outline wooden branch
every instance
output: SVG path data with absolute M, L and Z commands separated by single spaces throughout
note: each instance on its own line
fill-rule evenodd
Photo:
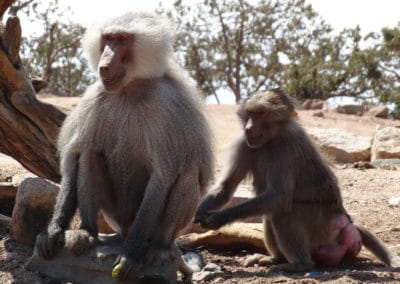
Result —
M 10 17 L 7 21 L 4 33 L 3 34 L 3 45 L 5 49 L 8 53 L 9 58 L 12 64 L 15 66 L 19 65 L 20 61 L 19 56 L 19 51 L 21 43 L 21 33 L 22 33 L 18 18 L 16 17 Z
M 239 248 L 244 249 L 251 249 L 261 253 L 267 253 L 264 242 L 263 224 L 259 223 L 239 223 L 241 222 L 222 227 L 218 230 L 211 230 L 204 233 L 195 233 L 184 235 L 178 238 L 177 243 L 179 246 L 189 248 L 195 248 L 203 246 L 211 248 L 226 249 L 235 249 Z
M 58 168 L 58 160 L 56 146 L 58 131 L 66 115 L 53 106 L 43 103 L 38 100 L 30 78 L 26 71 L 22 65 L 19 54 L 21 42 L 21 29 L 18 17 L 10 17 L 7 21 L 1 40 L 0 49 L 0 151 L 16 159 L 26 168 L 37 175 L 51 180 L 57 182 L 61 179 Z

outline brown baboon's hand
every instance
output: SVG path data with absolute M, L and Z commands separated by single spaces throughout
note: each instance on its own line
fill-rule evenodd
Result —
M 40 256 L 46 259 L 49 259 L 53 257 L 55 252 L 57 248 L 58 247 L 62 246 L 63 241 L 62 238 L 62 233 L 60 232 L 50 234 L 50 233 L 46 232 L 42 232 L 37 236 L 36 241 L 36 247 L 38 251 Z
M 211 212 L 206 214 L 208 215 L 200 221 L 201 226 L 208 229 L 216 230 L 223 226 L 225 223 L 220 212 Z
M 200 223 L 208 217 L 209 213 L 201 207 L 199 207 L 195 215 L 194 220 L 193 222 L 196 223 Z

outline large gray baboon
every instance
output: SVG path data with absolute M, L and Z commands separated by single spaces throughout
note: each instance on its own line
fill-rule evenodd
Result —
M 238 219 L 258 215 L 264 215 L 265 244 L 272 257 L 258 256 L 248 261 L 263 264 L 278 264 L 272 270 L 300 271 L 310 269 L 317 263 L 336 266 L 345 256 L 356 257 L 363 244 L 386 264 L 392 267 L 400 267 L 400 257 L 391 252 L 373 235 L 365 229 L 353 224 L 343 205 L 342 199 L 336 177 L 327 165 L 295 118 L 294 106 L 290 98 L 280 90 L 277 89 L 256 95 L 245 102 L 239 112 L 243 125 L 243 133 L 234 146 L 232 154 L 225 173 L 215 187 L 205 198 L 200 205 L 195 218 L 203 227 L 215 229 Z M 229 201 L 238 185 L 246 175 L 252 175 L 256 197 L 238 205 L 218 210 Z
M 77 106 L 66 119 L 61 129 L 58 144 L 61 161 L 60 169 L 62 174 L 61 189 L 56 203 L 54 215 L 46 231 L 38 236 L 36 245 L 39 252 L 46 259 L 52 257 L 75 211 L 79 209 L 82 221 L 81 230 L 76 230 L 70 240 L 65 240 L 72 252 L 79 254 L 85 240 L 89 245 L 98 235 L 96 221 L 100 208 L 111 227 L 124 238 L 123 251 L 115 263 L 120 268 L 119 279 L 140 275 L 144 267 L 176 257 L 177 250 L 174 241 L 178 233 L 191 221 L 199 201 L 213 173 L 213 162 L 209 129 L 200 104 L 197 91 L 191 84 L 186 72 L 177 66 L 172 57 L 173 32 L 167 19 L 157 14 L 141 12 L 131 12 L 95 25 L 87 30 L 83 44 L 88 54 L 91 67 L 98 72 L 99 80 L 89 87 Z

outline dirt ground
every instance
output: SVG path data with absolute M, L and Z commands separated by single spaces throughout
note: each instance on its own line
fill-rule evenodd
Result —
M 400 254 L 400 206 L 390 205 L 388 201 L 392 197 L 400 197 L 400 168 L 391 166 L 371 169 L 359 169 L 350 164 L 334 164 L 333 168 L 340 181 L 345 206 L 356 222 L 376 233 L 395 253 Z M 206 261 L 211 261 L 221 266 L 224 274 L 202 283 L 400 283 L 400 269 L 391 269 L 386 267 L 372 256 L 368 251 L 362 250 L 360 257 L 357 261 L 343 264 L 337 267 L 319 267 L 306 273 L 278 273 L 268 274 L 265 267 L 257 267 L 245 268 L 242 264 L 245 258 L 253 252 L 244 250 L 230 251 L 220 251 L 201 248 L 200 251 Z M 12 239 L 6 227 L 0 227 L 0 283 L 59 283 L 32 272 L 26 271 L 23 266 L 32 253 L 32 248 L 17 243 Z M 343 115 L 330 112 L 324 113 L 324 117 L 313 117 L 314 111 L 299 111 L 300 122 L 307 127 L 320 127 L 341 128 L 360 135 L 371 136 L 378 125 L 395 125 L 400 126 L 400 121 L 373 119 L 367 115 L 360 116 Z M 235 114 L 237 106 L 210 105 L 207 109 L 215 135 L 216 161 L 217 165 L 216 176 L 220 171 L 230 143 L 241 129 Z M 0 154 L 0 181 L 9 180 L 12 174 L 26 172 L 17 162 Z M 76 104 L 77 98 L 63 98 L 45 97 L 41 99 L 67 109 Z

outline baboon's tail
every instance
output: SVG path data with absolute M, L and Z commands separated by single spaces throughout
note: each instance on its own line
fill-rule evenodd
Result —
M 372 233 L 366 229 L 362 227 L 357 225 L 358 230 L 359 230 L 362 237 L 362 242 L 365 247 L 370 251 L 380 260 L 390 267 L 400 267 L 400 256 L 399 256 L 395 254 L 386 247 L 384 243 L 380 240 Z

